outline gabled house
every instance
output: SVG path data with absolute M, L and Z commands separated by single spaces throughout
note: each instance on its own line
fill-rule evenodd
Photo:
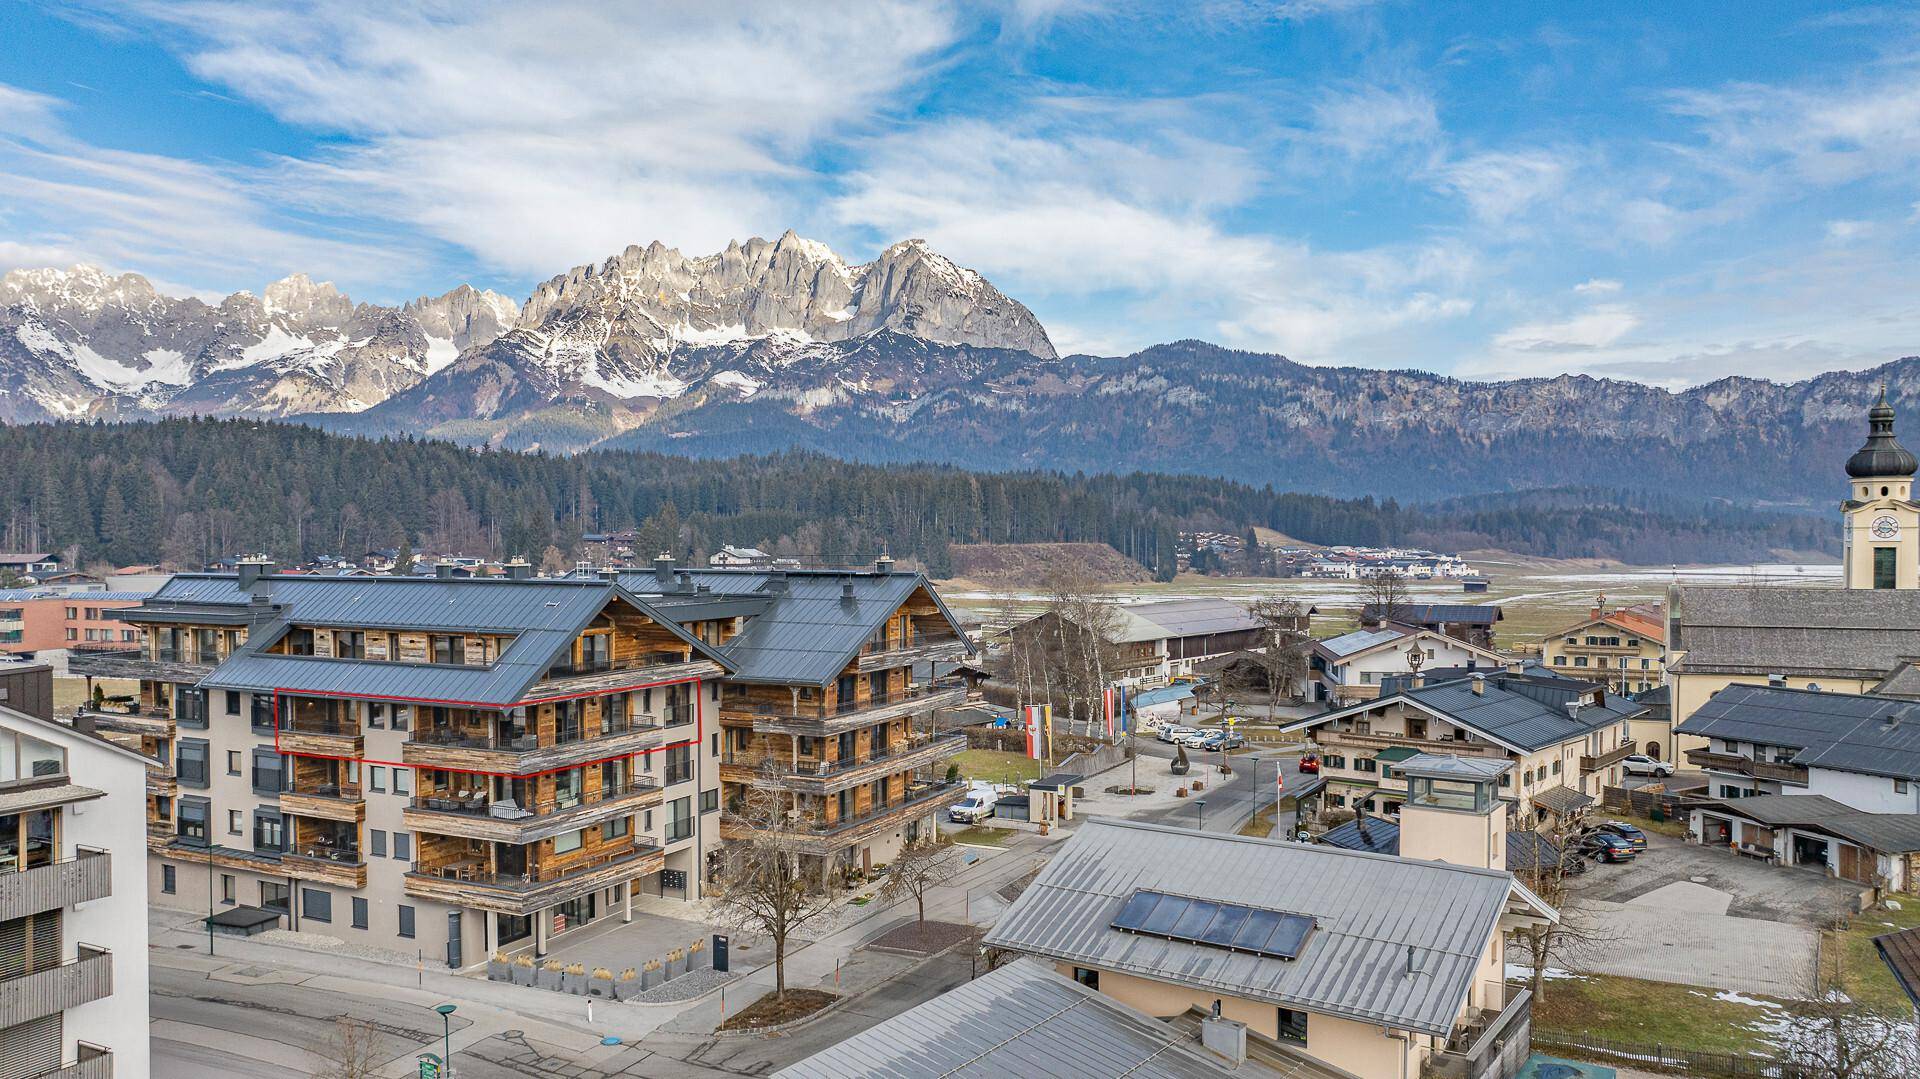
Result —
M 1876 813 L 1920 813 L 1920 702 L 1896 698 L 1766 686 L 1734 685 L 1718 691 L 1676 729 L 1703 741 L 1705 747 L 1687 751 L 1688 761 L 1708 774 L 1710 796 L 1730 799 L 1765 794 L 1824 795 L 1855 809 Z
M 1599 682 L 1623 694 L 1649 691 L 1661 685 L 1664 678 L 1666 626 L 1664 612 L 1657 603 L 1609 609 L 1597 605 L 1582 621 L 1550 634 L 1542 640 L 1542 663 L 1557 674 Z
M 1357 630 L 1314 643 L 1308 656 L 1312 672 L 1314 700 L 1346 703 L 1375 698 L 1394 677 L 1411 675 L 1417 667 L 1428 669 L 1503 670 L 1506 661 L 1499 654 L 1435 630 L 1390 624 L 1375 628 Z
M 1363 606 L 1360 615 L 1362 626 L 1378 626 L 1384 623 L 1396 623 L 1440 633 L 1483 649 L 1493 649 L 1495 626 L 1504 617 L 1501 608 L 1495 605 L 1486 604 L 1402 603 L 1386 611 L 1372 605 Z

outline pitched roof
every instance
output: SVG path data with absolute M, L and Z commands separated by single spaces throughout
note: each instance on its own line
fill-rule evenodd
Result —
M 1257 1064 L 1236 1068 L 1201 1048 L 1178 1029 L 1062 976 L 1034 959 L 1019 959 L 829 1047 L 774 1074 L 781 1079 L 920 1079 L 935 1076 L 974 1077 L 1022 1076 L 1097 1079 L 1217 1079 L 1237 1075 L 1263 1079 L 1280 1074 Z
M 1594 804 L 1594 797 L 1564 784 L 1559 784 L 1537 792 L 1532 797 L 1533 804 L 1549 811 L 1563 816 Z
M 1874 937 L 1873 942 L 1883 961 L 1916 1008 L 1920 1008 L 1920 928 L 1910 928 Z
M 1331 847 L 1212 833 L 1094 817 L 1085 821 L 988 933 L 987 945 L 1321 1013 L 1444 1036 L 1449 1033 L 1510 896 L 1553 913 L 1504 872 L 1346 851 Z M 1110 924 L 1134 892 L 1154 890 L 1304 915 L 1315 922 L 1295 960 L 1287 960 L 1112 929 Z M 1408 977 L 1409 957 L 1423 977 Z
M 1581 621 L 1550 636 L 1563 636 L 1573 634 L 1592 626 L 1607 625 L 1655 642 L 1664 643 L 1666 632 L 1664 618 L 1656 609 L 1651 611 L 1635 607 L 1622 607 L 1590 615 Z
M 921 587 L 971 652 L 972 646 L 957 621 L 922 574 L 907 572 L 702 568 L 680 571 L 694 592 L 675 592 L 676 582 L 663 582 L 653 570 L 621 573 L 620 585 L 640 595 L 656 597 L 663 607 L 721 597 L 756 600 L 756 613 L 747 614 L 744 628 L 718 649 L 734 668 L 730 681 L 824 686 L 835 678 L 877 629 Z M 848 584 L 854 589 L 851 603 L 842 597 Z
M 1364 838 L 1361 833 L 1360 818 L 1331 828 L 1317 838 L 1318 842 L 1343 849 L 1389 855 L 1399 855 L 1399 823 L 1381 818 L 1367 818 Z M 1539 833 L 1523 829 L 1514 829 L 1506 833 L 1506 866 L 1509 871 L 1533 868 L 1538 861 L 1552 865 L 1558 858 L 1560 850 L 1550 839 Z
M 1920 700 L 1920 661 L 1912 657 L 1903 657 L 1902 662 L 1870 690 L 1874 696 Z
M 1459 624 L 1490 626 L 1504 618 L 1500 606 L 1487 604 L 1405 603 L 1396 605 L 1392 612 L 1396 621 L 1418 625 Z M 1362 608 L 1362 617 L 1373 617 L 1378 606 L 1370 603 Z
M 1287 723 L 1282 731 L 1300 730 L 1402 701 L 1514 750 L 1527 752 L 1554 746 L 1644 712 L 1644 707 L 1595 685 L 1565 679 L 1492 671 L 1479 675 L 1400 690 L 1376 699 Z M 1569 711 L 1569 705 L 1592 700 L 1599 692 L 1604 704 L 1585 703 Z M 1476 681 L 1482 685 L 1481 693 L 1472 690 Z
M 1907 657 L 1920 655 L 1920 590 L 1752 586 L 1680 586 L 1673 589 L 1671 649 L 1685 653 L 1673 668 L 1681 673 L 1786 674 L 1809 676 L 1881 677 Z
M 1728 812 L 1771 826 L 1782 826 L 1822 831 L 1876 851 L 1892 853 L 1920 852 L 1920 814 L 1890 814 L 1874 813 L 1854 808 L 1824 795 L 1802 794 L 1771 794 L 1731 799 L 1716 799 L 1709 802 Z
M 1870 695 L 1845 694 L 1766 686 L 1732 685 L 1718 691 L 1675 729 L 1679 733 L 1798 749 L 1790 763 L 1902 779 L 1920 779 L 1920 702 Z
M 1315 649 L 1330 658 L 1344 659 L 1411 635 L 1403 631 L 1390 628 L 1368 630 L 1356 630 L 1315 643 Z

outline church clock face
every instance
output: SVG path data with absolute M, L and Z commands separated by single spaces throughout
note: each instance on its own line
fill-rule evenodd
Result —
M 1877 540 L 1889 541 L 1898 539 L 1900 532 L 1900 525 L 1897 519 L 1891 515 L 1882 514 L 1875 517 L 1868 523 L 1871 536 Z

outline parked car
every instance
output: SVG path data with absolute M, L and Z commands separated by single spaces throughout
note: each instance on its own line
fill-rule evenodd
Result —
M 1577 848 L 1583 855 L 1596 860 L 1614 863 L 1633 860 L 1637 852 L 1630 840 L 1608 831 L 1594 831 L 1582 836 L 1577 842 Z
M 1632 844 L 1636 852 L 1645 850 L 1648 844 L 1647 837 L 1642 830 L 1628 823 L 1617 821 L 1607 821 L 1596 825 L 1594 830 L 1613 834 L 1625 839 Z
M 1245 738 L 1236 732 L 1228 730 L 1209 733 L 1199 747 L 1208 751 L 1218 751 L 1238 749 L 1245 745 Z
M 1309 753 L 1300 758 L 1298 765 L 1298 771 L 1303 774 L 1317 774 L 1320 769 L 1320 758 L 1315 754 Z
M 992 817 L 997 799 L 997 793 L 991 785 L 979 784 L 970 788 L 965 799 L 961 802 L 950 807 L 948 811 L 949 820 L 956 823 L 975 824 Z
M 1210 738 L 1222 733 L 1219 729 L 1207 728 L 1205 729 L 1190 729 L 1175 739 L 1176 744 L 1192 749 L 1198 749 L 1205 748 L 1204 743 Z
M 1155 736 L 1159 741 L 1165 743 L 1176 743 L 1181 736 L 1195 732 L 1195 728 L 1170 724 L 1160 728 Z
M 1638 775 L 1650 775 L 1656 777 L 1668 777 L 1674 775 L 1675 767 L 1671 762 L 1661 761 L 1643 754 L 1635 754 L 1623 758 L 1621 762 L 1623 769 L 1627 774 Z

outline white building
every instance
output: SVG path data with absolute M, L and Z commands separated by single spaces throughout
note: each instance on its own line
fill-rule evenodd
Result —
M 149 1076 L 145 762 L 136 752 L 0 705 L 0 1076 Z M 40 667 L 7 675 L 51 678 L 50 668 Z
M 772 560 L 770 555 L 760 549 L 749 547 L 736 547 L 728 545 L 723 547 L 708 558 L 711 567 L 733 567 L 762 566 L 770 564 Z
M 1389 677 L 1410 675 L 1413 671 L 1412 650 L 1418 652 L 1422 669 L 1504 669 L 1505 660 L 1495 652 L 1455 639 L 1436 631 L 1389 626 L 1377 629 L 1359 630 L 1315 643 L 1311 657 L 1317 701 L 1351 701 L 1377 698 L 1383 681 Z

